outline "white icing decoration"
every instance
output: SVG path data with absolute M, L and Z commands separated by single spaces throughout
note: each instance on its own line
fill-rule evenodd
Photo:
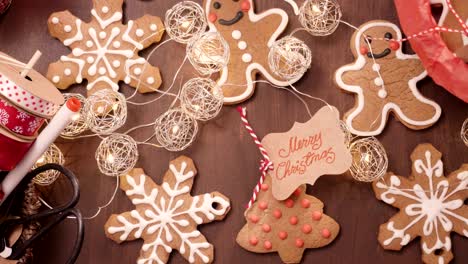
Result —
M 64 31 L 68 33 L 72 31 L 72 27 L 69 25 L 65 25 L 64 27 Z
M 112 63 L 113 67 L 117 68 L 120 67 L 121 64 L 120 61 L 116 60 L 115 59 Z
M 91 13 L 96 19 L 100 25 L 101 29 L 104 29 L 111 24 L 118 21 L 122 19 L 122 17 L 123 17 L 121 12 L 117 12 L 115 13 L 109 18 L 105 20 L 102 19 L 97 13 L 95 9 L 93 9 L 92 8 Z
M 252 94 L 254 88 L 253 73 L 255 72 L 259 72 L 269 81 L 275 85 L 280 86 L 288 86 L 298 81 L 301 77 L 292 80 L 286 81 L 279 80 L 272 76 L 270 72 L 262 65 L 258 63 L 251 63 L 246 70 L 245 75 L 247 82 L 246 90 L 240 95 L 232 97 L 224 96 L 224 102 L 229 103 L 234 103 L 245 100 L 247 98 Z M 289 20 L 287 13 L 283 10 L 278 8 L 269 9 L 260 14 L 256 14 L 252 8 L 248 12 L 248 17 L 250 21 L 255 23 L 271 15 L 276 15 L 281 17 L 281 22 L 275 32 L 271 36 L 268 41 L 266 49 L 270 48 L 286 28 Z M 217 83 L 220 87 L 226 83 L 229 73 L 227 65 L 222 71 L 220 78 Z M 205 11 L 208 15 L 212 6 L 213 0 L 207 0 L 205 3 Z M 216 26 L 212 23 L 208 22 L 211 32 L 217 32 Z M 257 27 L 245 28 L 256 31 Z M 232 51 L 234 47 L 230 47 Z
M 69 46 L 75 42 L 77 41 L 81 41 L 83 39 L 83 35 L 81 31 L 81 27 L 82 21 L 79 19 L 75 20 L 77 31 L 74 37 L 64 40 L 64 45 Z M 71 32 L 71 28 L 70 26 L 70 30 Z
M 195 176 L 194 171 L 186 171 L 188 165 L 183 161 L 178 169 L 171 163 L 170 170 L 174 177 L 175 183 L 164 182 L 161 187 L 148 190 L 146 183 L 147 177 L 143 175 L 133 177 L 129 175 L 125 177 L 129 187 L 126 192 L 134 205 L 145 205 L 146 209 L 143 213 L 136 210 L 130 212 L 131 220 L 121 215 L 116 217 L 119 226 L 110 226 L 106 231 L 111 234 L 118 234 L 121 241 L 127 240 L 132 235 L 137 238 L 146 238 L 141 251 L 151 252 L 138 260 L 137 264 L 156 263 L 163 263 L 157 251 L 162 249 L 169 254 L 173 249 L 167 244 L 177 237 L 178 249 L 181 254 L 188 252 L 187 256 L 190 263 L 194 263 L 198 256 L 205 264 L 211 260 L 202 250 L 211 247 L 208 242 L 198 242 L 202 234 L 197 230 L 189 230 L 182 228 L 190 225 L 189 219 L 200 225 L 204 222 L 202 216 L 212 221 L 218 216 L 224 215 L 229 207 L 229 202 L 219 196 L 212 196 L 208 194 L 193 197 L 189 206 L 184 204 L 185 200 L 178 197 L 190 193 L 190 188 L 184 183 Z M 211 207 L 215 203 L 219 204 L 219 209 Z M 146 240 L 150 235 L 152 240 Z M 169 197 L 168 201 L 163 197 Z
M 361 131 L 353 127 L 353 120 L 364 110 L 364 95 L 363 90 L 360 86 L 344 84 L 342 77 L 345 72 L 352 71 L 358 71 L 364 68 L 366 64 L 366 58 L 357 50 L 358 57 L 354 64 L 343 66 L 336 71 L 335 78 L 336 82 L 340 88 L 358 95 L 358 103 L 356 108 L 347 116 L 346 123 L 351 133 L 360 136 L 372 136 L 379 135 L 383 130 L 386 124 L 386 120 L 389 112 L 391 111 L 395 112 L 402 121 L 414 126 L 426 126 L 434 124 L 441 117 L 441 109 L 438 104 L 424 97 L 417 88 L 416 83 L 427 76 L 427 72 L 426 71 L 408 81 L 408 86 L 414 96 L 421 102 L 429 105 L 433 107 L 435 111 L 434 116 L 426 120 L 419 121 L 413 120 L 406 116 L 400 106 L 392 102 L 388 102 L 383 108 L 379 127 L 372 131 Z M 364 32 L 370 28 L 375 27 L 388 27 L 393 29 L 397 34 L 396 39 L 401 39 L 402 35 L 400 29 L 394 24 L 387 22 L 376 22 L 372 23 L 369 23 L 357 32 L 355 38 L 355 46 L 358 50 L 360 46 L 360 40 Z M 397 59 L 404 60 L 418 59 L 417 55 L 408 55 L 403 53 L 401 47 L 395 52 Z
M 246 63 L 250 63 L 252 60 L 252 55 L 248 53 L 246 53 L 242 55 L 242 61 Z
M 237 40 L 241 39 L 242 35 L 242 33 L 238 30 L 234 30 L 232 33 L 232 37 L 236 40 Z
M 425 151 L 425 161 L 419 159 L 414 162 L 413 166 L 415 172 L 428 179 L 428 190 L 423 189 L 421 185 L 415 184 L 412 189 L 400 189 L 400 180 L 395 176 L 391 176 L 389 186 L 383 181 L 379 181 L 376 185 L 377 188 L 385 190 L 380 196 L 381 200 L 389 204 L 394 204 L 396 196 L 401 196 L 414 201 L 403 210 L 412 220 L 401 228 L 394 227 L 394 222 L 388 222 L 387 228 L 393 235 L 382 243 L 389 246 L 396 239 L 400 239 L 400 245 L 404 246 L 411 240 L 411 236 L 405 232 L 423 220 L 423 233 L 425 237 L 435 233 L 437 239 L 431 247 L 426 244 L 427 240 L 421 244 L 425 254 L 430 254 L 438 249 L 451 250 L 451 241 L 449 236 L 441 237 L 440 232 L 450 234 L 454 226 L 451 219 L 458 220 L 468 226 L 468 219 L 454 211 L 464 206 L 464 201 L 460 199 L 450 199 L 454 194 L 468 189 L 468 171 L 462 171 L 457 176 L 458 181 L 456 186 L 450 187 L 448 181 L 444 179 L 438 182 L 436 186 L 433 180 L 434 177 L 439 178 L 443 176 L 443 163 L 439 158 L 433 166 L 431 152 Z
M 53 17 L 51 21 L 52 21 L 53 24 L 58 24 L 59 22 L 59 18 L 55 17 Z
M 114 41 L 113 43 L 113 47 L 116 48 L 120 48 L 121 46 L 121 45 L 120 41 Z
M 157 25 L 155 24 L 151 24 L 150 27 L 151 32 L 152 31 L 156 31 L 157 29 Z
M 100 76 L 100 77 L 96 79 L 92 82 L 87 84 L 87 90 L 89 90 L 93 89 L 96 84 L 100 82 L 104 82 L 111 86 L 112 89 L 117 92 L 119 88 L 118 84 L 117 84 L 111 80 L 108 76 Z
M 134 60 L 132 59 L 130 59 L 125 62 L 125 72 L 127 73 L 130 73 L 130 69 L 135 65 L 141 64 L 140 65 L 147 63 L 145 62 L 147 61 L 143 58 L 139 58 Z M 127 74 L 125 78 L 124 77 L 124 82 L 128 84 L 131 82 L 131 76 L 128 74 Z
M 107 33 L 103 31 L 102 30 L 99 34 L 99 38 L 104 39 L 107 37 Z
M 285 1 L 289 4 L 290 4 L 294 11 L 295 16 L 296 15 L 299 15 L 300 11 L 299 7 L 295 1 L 293 0 L 283 0 Z
M 86 46 L 89 48 L 93 47 L 94 43 L 93 45 L 93 42 L 88 40 L 87 42 L 86 40 Z
M 71 70 L 68 68 L 67 67 L 64 71 L 64 73 L 66 76 L 70 76 L 71 74 Z
M 134 72 L 135 75 L 140 75 L 142 71 L 141 68 L 135 68 L 133 72 Z
M 106 74 L 107 71 L 105 67 L 100 67 L 98 71 L 100 75 L 102 75 Z
M 75 79 L 76 83 L 81 83 L 83 79 L 82 77 L 82 73 L 85 63 L 84 61 L 80 59 L 70 58 L 66 56 L 61 56 L 60 60 L 64 62 L 70 62 L 74 63 L 78 65 L 78 72 Z
M 247 47 L 247 43 L 244 41 L 240 41 L 238 44 L 238 48 L 241 50 L 245 50 Z
M 384 80 L 383 82 L 382 78 L 378 77 L 374 79 L 374 84 L 377 86 L 383 86 L 384 84 Z
M 379 64 L 375 63 L 374 63 L 372 67 L 373 71 L 378 72 L 379 72 L 381 68 Z
M 148 77 L 147 79 L 147 83 L 150 84 L 154 84 L 155 80 L 153 77 Z
M 60 77 L 56 75 L 54 76 L 53 76 L 52 80 L 54 83 L 58 83 L 60 81 Z
M 383 99 L 385 99 L 388 95 L 388 94 L 385 89 L 380 89 L 378 92 L 378 96 Z
M 144 31 L 141 29 L 137 29 L 136 32 L 136 36 L 141 37 L 144 35 Z
M 136 47 L 136 48 L 140 50 L 143 49 L 143 44 L 140 44 L 142 43 L 136 41 L 129 36 L 129 34 L 134 24 L 134 21 L 130 20 L 131 21 L 128 21 L 127 29 L 121 38 L 125 41 L 130 43 Z
M 94 57 L 90 56 L 87 57 L 87 61 L 90 65 L 91 64 L 95 61 Z
M 103 6 L 101 10 L 103 14 L 104 13 L 105 14 L 109 12 L 109 8 L 107 6 Z

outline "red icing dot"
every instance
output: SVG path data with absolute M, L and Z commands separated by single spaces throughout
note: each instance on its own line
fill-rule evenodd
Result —
M 247 12 L 250 10 L 251 6 L 250 2 L 246 0 L 245 0 L 241 3 L 241 7 L 242 11 Z
M 312 231 L 312 227 L 308 224 L 304 224 L 302 227 L 302 232 L 306 234 L 308 234 Z
M 322 217 L 322 213 L 318 211 L 314 211 L 312 214 L 312 219 L 316 221 L 322 220 L 321 219 Z
M 392 50 L 398 50 L 400 48 L 400 44 L 399 43 L 395 41 L 391 41 L 390 45 L 389 45 Z
M 273 213 L 274 217 L 277 219 L 281 218 L 282 217 L 282 213 L 279 209 L 275 209 Z
M 258 206 L 261 210 L 264 210 L 268 208 L 268 206 L 267 202 L 262 201 L 262 202 L 259 203 Z
M 294 206 L 294 201 L 291 199 L 287 199 L 285 202 L 286 207 L 291 208 Z
M 325 238 L 330 238 L 331 234 L 331 232 L 326 228 L 324 228 L 321 232 L 322 237 Z
M 208 17 L 208 20 L 213 23 L 216 22 L 217 18 L 217 15 L 213 13 L 210 13 Z
M 258 243 L 258 238 L 254 236 L 253 236 L 249 239 L 249 242 L 252 246 L 256 246 Z
M 295 243 L 296 247 L 301 248 L 304 246 L 304 241 L 302 239 L 298 238 L 299 239 L 296 239 Z
M 302 190 L 299 188 L 295 190 L 293 194 L 293 195 L 298 196 L 301 194 Z
M 263 191 L 267 191 L 269 188 L 268 184 L 262 184 L 261 187 L 262 192 Z
M 291 216 L 293 217 L 290 217 L 289 221 L 291 225 L 296 225 L 298 222 L 298 218 L 295 216 Z
M 360 52 L 362 55 L 366 55 L 368 52 L 368 51 L 367 47 L 363 46 L 360 47 Z
M 310 201 L 307 199 L 303 199 L 301 202 L 301 206 L 304 208 L 309 208 L 310 206 Z
M 288 236 L 287 232 L 283 231 L 281 231 L 278 233 L 278 236 L 281 240 L 285 240 Z
M 272 247 L 272 243 L 271 242 L 267 240 L 267 241 L 264 242 L 264 247 L 266 250 L 270 250 Z
M 253 223 L 257 223 L 259 221 L 259 217 L 256 215 L 253 214 L 249 216 L 250 221 Z
M 271 226 L 267 224 L 263 224 L 262 229 L 263 231 L 267 233 L 271 231 Z

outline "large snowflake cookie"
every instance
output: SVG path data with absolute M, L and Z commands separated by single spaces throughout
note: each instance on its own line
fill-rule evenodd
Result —
M 339 68 L 336 73 L 335 80 L 339 87 L 345 91 L 356 94 L 356 106 L 345 115 L 346 124 L 352 133 L 361 136 L 372 136 L 379 135 L 383 130 L 391 112 L 406 126 L 415 130 L 427 128 L 437 122 L 441 115 L 441 109 L 439 105 L 423 96 L 418 90 L 416 83 L 428 75 L 417 55 L 403 54 L 401 45 L 395 41 L 388 41 L 402 38 L 402 33 L 396 25 L 390 22 L 377 20 L 368 22 L 363 25 L 356 31 L 351 39 L 351 49 L 356 61 L 352 64 Z
M 271 177 L 267 176 L 263 185 L 261 186 L 257 201 L 253 205 L 246 213 L 247 224 L 242 228 L 237 237 L 237 243 L 248 251 L 259 253 L 268 253 L 277 252 L 284 263 L 299 263 L 304 253 L 305 249 L 324 247 L 333 241 L 339 233 L 340 228 L 337 222 L 323 213 L 323 203 L 316 198 L 305 193 L 305 184 L 298 188 L 290 198 L 284 201 L 278 201 L 272 196 Z
M 219 32 L 227 42 L 230 48 L 230 59 L 228 65 L 222 71 L 221 76 L 218 82 L 222 86 L 225 102 L 227 104 L 235 104 L 243 102 L 252 96 L 254 92 L 255 85 L 254 81 L 257 73 L 261 73 L 269 81 L 278 86 L 288 86 L 298 80 L 285 81 L 271 71 L 268 65 L 268 56 L 270 48 L 285 29 L 288 23 L 288 15 L 284 10 L 276 8 L 268 10 L 261 14 L 254 13 L 254 0 L 235 1 L 231 0 L 204 0 L 205 9 L 209 22 L 210 30 Z
M 164 28 L 160 18 L 146 15 L 134 21 L 130 20 L 126 26 L 122 24 L 123 15 L 122 10 L 123 0 L 93 0 L 94 7 L 91 11 L 92 19 L 88 24 L 74 16 L 68 11 L 53 13 L 48 20 L 48 26 L 50 34 L 58 39 L 71 49 L 72 53 L 67 56 L 61 56 L 60 60 L 49 65 L 47 76 L 59 89 L 65 89 L 75 83 L 81 83 L 84 78 L 88 80 L 88 95 L 102 89 L 112 89 L 116 91 L 119 89 L 118 81 L 123 81 L 133 87 L 137 87 L 140 93 L 152 92 L 159 88 L 162 81 L 158 68 L 152 66 L 143 58 L 138 56 L 138 52 L 160 40 L 164 32 Z
M 169 168 L 164 177 L 162 186 L 155 184 L 149 176 L 145 175 L 143 169 L 134 169 L 126 175 L 121 176 L 121 188 L 136 206 L 135 210 L 117 215 L 112 215 L 105 225 L 105 232 L 107 236 L 118 243 L 142 238 L 144 242 L 137 264 L 156 264 L 167 263 L 172 249 L 176 249 L 191 263 L 209 263 L 213 261 L 214 248 L 197 229 L 198 225 L 224 219 L 230 209 L 229 199 L 217 192 L 195 196 L 190 195 L 196 170 L 192 160 L 183 156 L 171 161 Z
M 421 236 L 422 259 L 424 263 L 433 264 L 449 263 L 453 257 L 450 233 L 455 232 L 468 238 L 468 207 L 464 203 L 468 196 L 468 164 L 464 164 L 460 169 L 445 177 L 443 173 L 443 164 L 441 160 L 442 154 L 429 144 L 422 144 L 417 147 L 411 156 L 412 164 L 412 177 L 408 178 L 395 175 L 391 172 L 387 173 L 383 179 L 374 183 L 373 187 L 377 198 L 401 210 L 386 223 L 380 226 L 379 240 L 384 249 L 399 250 L 417 237 Z

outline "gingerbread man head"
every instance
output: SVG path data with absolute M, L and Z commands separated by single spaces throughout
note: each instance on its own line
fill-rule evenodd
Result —
M 383 21 L 379 21 L 378 23 L 368 23 L 361 26 L 351 39 L 351 45 L 353 53 L 356 58 L 362 57 L 368 62 L 373 62 L 373 60 L 388 59 L 393 59 L 397 57 L 401 57 L 402 53 L 400 42 L 395 41 L 402 38 L 402 34 L 399 28 L 395 24 Z
M 216 25 L 227 26 L 231 26 L 236 24 L 243 19 L 247 12 L 253 8 L 253 2 L 250 0 L 205 0 L 206 14 L 207 12 L 209 22 Z

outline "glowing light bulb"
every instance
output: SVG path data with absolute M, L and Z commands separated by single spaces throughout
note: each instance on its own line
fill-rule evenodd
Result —
M 313 6 L 312 4 L 312 11 L 316 13 L 321 13 L 321 11 L 318 6 L 314 4 Z
M 75 114 L 72 118 L 73 121 L 77 121 L 79 119 L 81 115 L 79 114 Z
M 113 163 L 114 163 L 115 159 L 113 155 L 112 154 L 108 154 L 106 160 L 108 161 L 106 162 Z
M 180 129 L 181 128 L 177 125 L 172 128 L 172 132 L 173 134 L 177 134 Z
M 113 103 L 112 109 L 115 111 L 117 111 L 118 107 L 119 109 L 119 105 L 120 104 L 116 103 L 114 105 Z
M 97 109 L 97 111 L 100 115 L 101 114 L 104 112 L 104 107 L 103 106 L 99 106 Z
M 43 154 L 37 161 L 36 163 L 39 164 L 43 164 L 45 160 L 45 158 Z
M 364 156 L 364 160 L 367 164 L 370 163 L 371 157 L 368 153 L 365 153 Z
M 185 20 L 187 21 L 184 21 L 181 25 L 182 28 L 187 29 L 189 28 L 192 23 L 190 20 Z

